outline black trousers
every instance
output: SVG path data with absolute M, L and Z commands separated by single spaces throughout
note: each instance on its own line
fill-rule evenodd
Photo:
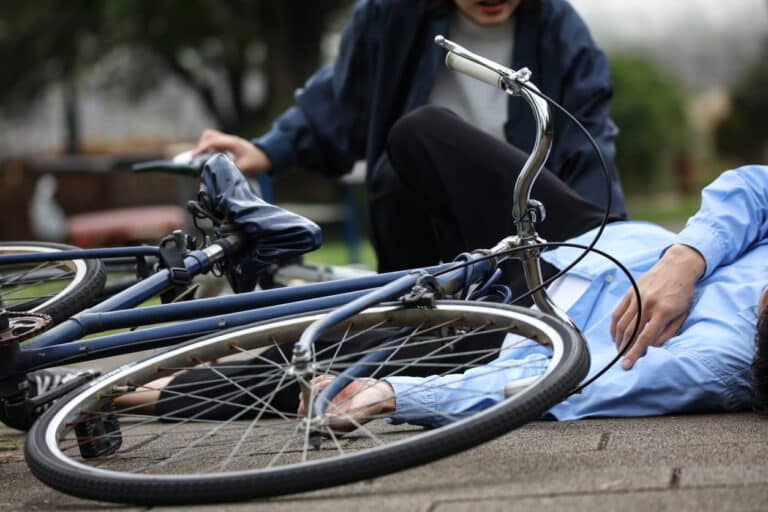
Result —
M 400 119 L 390 131 L 388 151 L 369 174 L 368 188 L 373 240 L 381 272 L 432 265 L 442 261 L 449 261 L 462 252 L 491 247 L 504 237 L 515 233 L 512 217 L 514 184 L 528 156 L 522 151 L 472 126 L 447 109 L 428 106 L 416 110 Z M 545 168 L 533 186 L 531 197 L 542 202 L 546 209 L 546 219 L 535 227 L 540 235 L 550 241 L 563 241 L 599 225 L 604 209 L 582 198 L 551 171 Z
M 448 110 L 434 107 L 423 107 L 404 117 L 396 123 L 390 134 L 388 152 L 370 173 L 368 184 L 373 236 L 381 272 L 433 265 L 441 261 L 449 261 L 462 252 L 493 246 L 503 237 L 514 233 L 512 202 L 515 181 L 527 157 L 525 153 L 473 127 Z M 273 394 L 274 384 L 260 384 L 262 376 L 240 363 L 217 365 L 216 370 L 196 370 L 177 375 L 162 395 L 157 407 L 158 414 L 176 417 L 227 419 L 255 402 L 251 396 L 220 376 L 225 375 L 258 397 L 271 396 L 272 406 L 281 411 L 295 412 L 298 405 L 299 386 L 292 385 Z M 604 210 L 580 197 L 554 174 L 545 168 L 533 187 L 532 197 L 546 205 L 547 219 L 536 226 L 540 235 L 551 241 L 563 241 L 598 226 Z M 387 339 L 387 333 L 372 333 L 344 345 L 339 355 L 354 354 L 378 345 Z M 479 336 L 455 347 L 455 353 L 499 347 L 504 336 Z M 408 376 L 424 376 L 459 368 L 477 355 L 458 358 L 453 354 L 444 368 L 430 367 L 409 369 Z M 516 261 L 504 268 L 507 281 L 517 296 L 525 290 L 525 283 Z M 266 350 L 262 357 L 279 364 L 291 357 L 292 345 Z M 404 357 L 417 357 L 435 348 L 425 344 L 416 353 L 399 354 Z M 543 263 L 544 276 L 552 275 L 556 269 Z M 197 399 L 189 394 L 222 400 L 218 403 Z M 322 340 L 315 349 L 319 351 L 335 340 Z M 377 377 L 382 377 L 392 370 L 385 368 Z M 252 417 L 259 407 L 241 417 Z M 253 360 L 254 365 L 264 364 L 262 360 Z

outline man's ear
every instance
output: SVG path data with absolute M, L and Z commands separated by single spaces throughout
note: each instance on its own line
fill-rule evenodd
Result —
M 759 304 L 758 315 L 759 315 L 763 312 L 768 308 L 768 288 L 767 288 L 763 290 Z

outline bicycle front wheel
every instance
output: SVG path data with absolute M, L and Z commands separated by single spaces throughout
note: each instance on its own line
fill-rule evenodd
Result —
M 553 317 L 522 308 L 474 302 L 439 302 L 435 308 L 421 309 L 382 306 L 365 311 L 336 328 L 316 346 L 315 376 L 336 375 L 353 366 L 361 357 L 384 346 L 394 350 L 373 369 L 373 377 L 394 381 L 407 375 L 412 391 L 426 390 L 435 400 L 423 407 L 417 422 L 437 425 L 432 430 L 375 416 L 351 433 L 319 428 L 297 414 L 297 373 L 290 363 L 291 345 L 320 313 L 296 316 L 240 328 L 196 340 L 109 373 L 54 405 L 31 429 L 24 452 L 32 472 L 45 483 L 64 492 L 91 499 L 148 505 L 205 503 L 259 498 L 305 491 L 370 478 L 425 463 L 476 446 L 538 417 L 569 394 L 586 374 L 590 360 L 581 334 Z M 156 378 L 176 374 L 160 393 Z M 461 410 L 455 400 L 468 399 L 479 405 Z M 140 405 L 125 403 L 144 394 L 147 399 Z M 399 409 L 409 398 L 397 396 Z
M 55 323 L 60 322 L 90 305 L 104 287 L 106 274 L 103 264 L 98 260 L 71 259 L 73 260 L 49 261 L 34 263 L 0 265 L 0 307 L 13 311 L 27 311 L 49 314 Z M 58 251 L 77 250 L 77 247 L 54 243 L 26 242 L 0 242 L 0 256 L 38 253 L 53 254 Z

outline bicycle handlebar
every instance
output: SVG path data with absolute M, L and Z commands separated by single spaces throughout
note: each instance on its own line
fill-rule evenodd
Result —
M 527 68 L 513 70 L 476 54 L 442 36 L 435 36 L 435 43 L 447 49 L 446 66 L 503 90 L 509 94 L 521 96 L 531 108 L 536 124 L 536 136 L 534 146 L 516 181 L 513 196 L 513 217 L 517 231 L 517 237 L 509 237 L 494 249 L 501 250 L 505 244 L 509 247 L 517 246 L 534 245 L 540 242 L 533 225 L 533 221 L 529 213 L 531 188 L 547 160 L 551 148 L 553 135 L 552 124 L 548 103 L 539 94 L 538 88 L 529 81 L 531 73 Z M 540 288 L 533 295 L 534 301 L 541 310 L 568 321 L 568 317 L 555 306 L 541 286 L 543 281 L 537 256 L 539 250 L 523 251 L 521 258 L 527 285 L 531 289 Z
M 448 50 L 445 63 L 448 68 L 465 74 L 493 86 L 506 91 L 510 91 L 514 94 L 518 94 L 523 84 L 529 81 L 532 72 L 526 68 L 515 70 L 503 66 L 491 60 L 476 54 L 438 34 L 434 40 L 436 44 Z
M 450 52 L 446 54 L 445 64 L 449 69 L 463 73 L 497 88 L 501 89 L 505 89 L 504 81 L 499 73 L 484 66 L 464 58 L 456 54 Z
M 216 153 L 206 153 L 195 155 L 192 150 L 179 153 L 171 159 L 165 160 L 158 160 L 143 162 L 135 164 L 131 167 L 134 172 L 163 172 L 180 175 L 195 177 L 199 177 L 202 173 L 203 168 L 208 159 Z M 231 153 L 223 153 L 230 158 L 232 157 Z
M 134 164 L 131 166 L 131 170 L 138 173 L 147 172 L 162 172 L 186 176 L 199 177 L 202 171 L 202 165 L 181 164 L 168 160 L 155 160 Z

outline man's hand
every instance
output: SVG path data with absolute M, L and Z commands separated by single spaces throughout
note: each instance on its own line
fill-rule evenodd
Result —
M 333 398 L 326 411 L 326 417 L 329 421 L 329 426 L 336 431 L 351 431 L 356 429 L 359 425 L 371 420 L 375 417 L 395 410 L 395 403 L 394 390 L 387 382 L 369 378 L 355 379 Z M 334 380 L 333 376 L 327 375 L 314 378 L 311 383 L 314 397 L 324 390 Z M 299 416 L 305 415 L 305 405 L 301 396 L 298 411 Z
M 223 133 L 219 131 L 208 129 L 203 132 L 193 152 L 193 156 L 211 152 L 228 152 L 232 154 L 236 166 L 245 174 L 256 174 L 267 171 L 271 169 L 271 163 L 266 154 L 259 148 L 248 141 L 240 137 Z
M 629 370 L 645 352 L 648 346 L 660 346 L 677 333 L 688 314 L 692 301 L 695 284 L 705 271 L 706 262 L 699 252 L 685 245 L 673 245 L 655 265 L 638 281 L 638 285 L 642 302 L 642 314 L 639 334 L 633 346 L 626 354 L 621 363 L 622 369 Z M 612 314 L 611 335 L 619 351 L 628 342 L 637 316 L 637 304 L 634 292 L 631 288 L 624 296 Z

